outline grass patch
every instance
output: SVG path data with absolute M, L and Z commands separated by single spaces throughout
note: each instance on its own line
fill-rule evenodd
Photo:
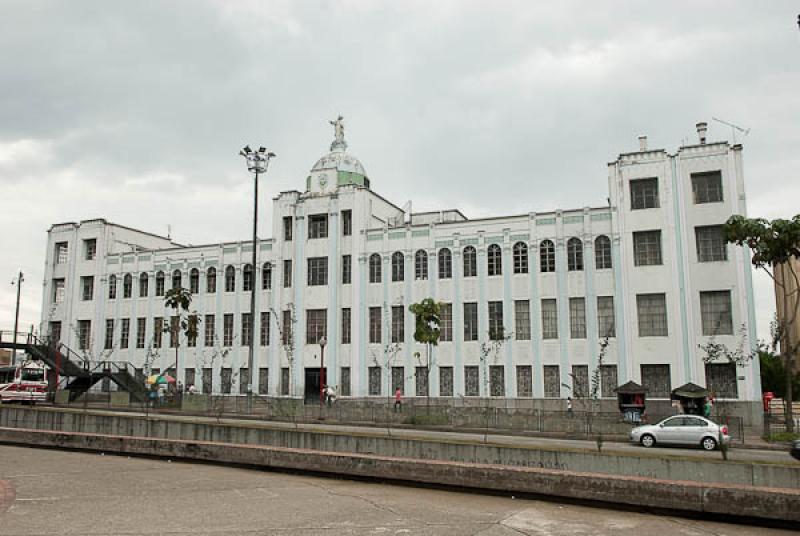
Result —
M 436 414 L 430 415 L 417 415 L 409 417 L 404 421 L 404 424 L 417 425 L 444 425 L 448 424 L 448 420 L 446 415 Z
M 800 433 L 779 432 L 775 432 L 764 437 L 765 440 L 769 442 L 786 442 L 800 439 Z

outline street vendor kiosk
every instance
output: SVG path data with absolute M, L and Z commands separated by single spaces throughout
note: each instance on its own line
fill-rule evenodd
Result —
M 638 423 L 642 421 L 642 417 L 645 413 L 646 389 L 632 380 L 615 389 L 618 399 L 619 408 L 625 422 Z
M 671 399 L 679 403 L 684 414 L 703 416 L 704 405 L 709 394 L 709 390 L 692 383 L 688 383 L 671 391 Z

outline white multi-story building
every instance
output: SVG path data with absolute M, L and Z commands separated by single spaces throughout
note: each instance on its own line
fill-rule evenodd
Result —
M 675 154 L 649 149 L 640 137 L 640 151 L 623 154 L 609 164 L 609 203 L 596 207 L 470 219 L 457 210 L 409 214 L 373 191 L 363 165 L 348 152 L 339 122 L 335 141 L 306 177 L 304 191 L 284 191 L 273 200 L 273 238 L 259 241 L 257 266 L 253 270 L 251 241 L 183 247 L 163 237 L 98 220 L 53 225 L 49 231 L 42 327 L 68 346 L 99 358 L 131 362 L 136 368 L 166 370 L 176 363 L 168 335 L 159 334 L 173 312 L 164 306 L 164 291 L 174 285 L 190 288 L 200 324 L 198 340 L 180 342 L 177 378 L 205 392 L 247 392 L 249 344 L 255 342 L 254 392 L 295 397 L 318 392 L 321 337 L 328 339 L 323 356 L 328 380 L 343 396 L 383 396 L 400 384 L 407 396 L 429 394 L 442 397 L 481 396 L 555 398 L 585 394 L 599 365 L 602 396 L 614 396 L 613 388 L 630 380 L 644 384 L 650 398 L 668 398 L 672 388 L 690 382 L 713 389 L 719 397 L 755 402 L 761 396 L 758 368 L 704 363 L 699 346 L 711 340 L 749 349 L 756 338 L 750 266 L 746 251 L 725 244 L 720 227 L 731 214 L 745 214 L 741 145 L 705 142 L 705 124 L 698 124 L 699 143 L 679 148 Z M 413 341 L 415 321 L 407 306 L 430 296 L 442 304 L 441 337 L 428 378 L 424 364 L 425 349 Z M 257 286 L 255 334 L 249 331 L 251 285 Z

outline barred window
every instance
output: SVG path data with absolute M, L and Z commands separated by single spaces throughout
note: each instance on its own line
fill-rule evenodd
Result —
M 733 363 L 707 363 L 705 366 L 706 384 L 707 388 L 719 398 L 725 398 L 734 399 L 738 398 L 738 391 L 736 365 Z
M 700 299 L 702 323 L 702 334 L 708 336 L 712 336 L 724 334 L 733 335 L 731 296 L 731 291 L 705 291 L 700 293 Z
M 532 367 L 529 365 L 517 365 L 516 368 L 517 390 L 517 397 L 532 397 Z
M 266 366 L 259 369 L 258 376 L 258 393 L 262 395 L 267 395 L 269 392 L 269 370 Z
M 391 369 L 391 373 L 392 387 L 391 392 L 394 393 L 397 388 L 400 388 L 401 393 L 405 394 L 405 383 L 404 366 L 393 366 Z
M 404 327 L 404 307 L 402 306 L 391 306 L 391 341 L 394 343 L 404 342 L 405 338 Z
M 515 326 L 515 336 L 516 340 L 530 340 L 531 336 L 530 323 L 530 304 L 529 300 L 514 300 Z
M 290 371 L 289 367 L 281 367 L 280 389 L 281 395 L 285 396 L 289 395 L 290 389 Z
M 478 312 L 477 303 L 471 302 L 466 302 L 463 304 L 464 312 L 464 341 L 478 341 Z
M 647 178 L 643 179 L 630 180 L 631 210 L 654 208 L 658 208 L 660 205 L 659 201 L 658 178 Z
M 55 250 L 56 264 L 63 264 L 67 263 L 68 259 L 68 242 L 59 242 L 55 244 Z
M 268 346 L 270 343 L 270 312 L 260 312 L 260 346 Z
M 94 280 L 94 276 L 81 276 L 82 290 L 82 301 L 89 301 L 93 300 Z
M 343 236 L 352 236 L 352 210 L 347 209 L 341 211 L 342 219 L 342 228 Z
M 379 254 L 375 253 L 369 257 L 369 279 L 370 283 L 380 283 L 382 274 L 381 273 L 381 258 Z
M 559 367 L 558 365 L 544 365 L 543 369 L 544 389 L 544 396 L 548 398 L 560 398 L 560 389 L 561 385 Z
M 556 299 L 541 299 L 541 306 L 542 328 L 542 339 L 558 339 L 558 320 L 557 303 Z
M 272 286 L 272 264 L 269 262 L 265 262 L 262 267 L 262 290 L 270 290 Z
M 253 268 L 251 264 L 245 264 L 242 271 L 243 277 L 243 286 L 242 290 L 246 292 L 251 292 L 253 288 L 254 284 L 254 272 Z
M 400 251 L 393 253 L 391 263 L 392 261 L 392 281 L 395 282 L 404 281 L 404 256 Z
M 91 320 L 78 320 L 78 327 L 79 349 L 82 350 L 89 350 L 91 341 Z
M 369 343 L 381 343 L 381 307 L 369 307 Z
M 439 376 L 439 396 L 453 396 L 453 366 L 438 366 Z
M 116 299 L 117 287 L 117 280 L 116 275 L 111 274 L 108 279 L 108 299 L 111 300 Z
M 665 294 L 637 294 L 637 307 L 639 331 L 639 337 L 652 336 L 668 336 L 668 330 L 666 304 Z
M 172 283 L 171 288 L 173 289 L 177 289 L 182 287 L 182 275 L 181 270 L 177 269 L 173 271 L 172 276 Z
M 132 276 L 128 272 L 123 278 L 123 298 L 128 299 L 132 297 Z
M 723 200 L 722 182 L 721 171 L 713 171 L 711 172 L 695 173 L 691 174 L 692 189 L 695 204 L 722 202 Z
M 251 319 L 251 313 L 241 313 L 241 346 L 250 346 L 252 342 Z
M 222 367 L 221 370 L 221 392 L 224 394 L 230 394 L 232 387 L 232 369 L 229 367 Z
M 545 240 L 540 243 L 540 271 L 544 273 L 555 272 L 555 248 L 554 243 L 550 240 Z
M 137 318 L 137 331 L 136 348 L 139 349 L 145 348 L 146 338 L 146 318 Z
M 476 249 L 472 246 L 466 246 L 463 251 L 463 277 L 477 277 L 477 254 Z
M 612 268 L 611 245 L 610 239 L 604 235 L 600 235 L 595 240 L 595 255 L 596 269 L 608 269 Z
M 513 247 L 514 274 L 523 274 L 528 273 L 528 246 L 523 242 L 516 242 Z
M 148 295 L 149 278 L 147 273 L 141 273 L 139 277 L 139 297 L 147 297 Z
M 581 339 L 586 338 L 586 327 L 585 304 L 585 299 L 581 297 L 569 298 L 570 324 L 570 336 L 574 339 Z
M 646 390 L 648 398 L 669 398 L 671 394 L 671 389 L 670 366 L 667 364 L 656 364 L 646 365 L 644 364 L 640 366 L 641 373 L 642 385 Z
M 464 376 L 465 396 L 479 396 L 480 392 L 479 367 L 477 366 L 464 366 Z
M 161 348 L 162 344 L 163 330 L 163 317 L 155 317 L 153 320 L 154 329 L 153 330 L 153 348 Z
M 422 366 L 417 366 L 415 369 L 415 396 L 427 396 L 429 393 L 429 368 Z
M 350 367 L 340 367 L 340 388 L 339 392 L 340 396 L 351 396 L 351 371 Z
M 206 278 L 206 293 L 216 293 L 216 269 L 213 267 L 209 267 L 207 271 Z
M 113 348 L 114 323 L 114 319 L 107 319 L 105 327 L 105 334 L 104 349 L 109 350 Z
M 204 333 L 204 345 L 207 347 L 213 347 L 215 342 L 215 314 L 206 314 L 204 322 L 205 326 Z
M 284 345 L 288 345 L 293 338 L 293 323 L 292 312 L 290 309 L 282 310 L 281 337 L 281 343 Z
M 225 347 L 229 347 L 233 345 L 234 327 L 234 314 L 224 314 L 223 321 L 223 344 Z
M 448 342 L 453 340 L 453 326 L 452 303 L 440 303 L 440 341 Z
M 171 316 L 170 321 L 169 333 L 170 337 L 170 347 L 174 348 L 178 347 L 179 338 L 180 334 L 180 316 Z
M 602 338 L 605 337 L 615 337 L 615 320 L 614 301 L 613 296 L 597 296 L 598 324 L 598 336 Z
M 504 365 L 489 365 L 490 396 L 497 397 L 501 397 L 505 396 L 505 386 Z
M 352 259 L 351 255 L 342 255 L 342 284 L 351 284 L 352 274 Z
M 368 380 L 369 396 L 379 396 L 381 393 L 381 368 L 378 366 L 371 366 L 368 370 Z
M 307 277 L 307 282 L 308 286 L 320 286 L 328 284 L 328 257 L 312 257 L 307 259 L 308 270 Z
M 583 243 L 579 238 L 573 237 L 568 240 L 567 247 L 567 262 L 569 271 L 581 271 L 584 269 L 583 256 Z
M 250 378 L 249 369 L 240 366 L 238 379 L 239 381 L 239 394 L 247 394 L 249 390 L 250 384 Z
M 427 253 L 423 250 L 417 250 L 415 254 L 415 280 L 428 280 L 428 257 Z
M 450 249 L 444 248 L 439 250 L 438 255 L 438 275 L 439 279 L 447 279 L 452 278 L 452 255 Z
M 654 230 L 652 231 L 633 232 L 634 266 L 662 265 L 661 238 L 661 230 Z
M 199 294 L 199 271 L 196 267 L 190 270 L 190 292 L 194 295 Z
M 489 338 L 492 340 L 500 340 L 505 338 L 503 319 L 503 301 L 488 301 L 488 308 L 489 332 Z
M 96 239 L 84 239 L 85 253 L 85 260 L 94 260 L 96 257 L 97 247 L 97 243 Z
M 618 385 L 617 365 L 600 365 L 600 396 L 603 398 L 616 398 L 615 390 Z
M 65 292 L 65 279 L 61 278 L 59 279 L 53 279 L 53 302 L 57 304 L 64 302 Z
M 328 236 L 328 218 L 327 214 L 316 214 L 314 215 L 310 215 L 308 220 L 309 224 L 308 239 L 327 238 Z
M 727 261 L 727 247 L 723 232 L 723 227 L 719 225 L 701 226 L 695 227 L 696 245 L 698 260 L 700 262 Z
M 341 327 L 341 344 L 351 344 L 351 308 L 342 308 Z
M 293 218 L 290 216 L 284 216 L 282 222 L 283 220 L 284 241 L 292 241 L 293 227 Z
M 589 380 L 588 365 L 572 365 L 572 371 L 571 375 L 572 383 L 572 391 L 574 397 L 585 398 L 589 396 Z
M 226 267 L 225 274 L 225 292 L 235 292 L 235 281 L 236 277 L 235 272 L 235 268 L 230 265 Z
M 156 275 L 156 286 L 155 295 L 158 297 L 163 297 L 165 294 L 165 275 L 163 271 L 159 271 Z
M 493 276 L 502 275 L 502 254 L 500 246 L 496 244 L 492 244 L 488 247 L 487 256 L 488 275 Z
M 292 285 L 292 260 L 286 258 L 283 262 L 283 288 L 290 288 Z
M 306 312 L 306 344 L 318 344 L 323 337 L 326 337 L 327 327 L 327 309 L 308 309 Z
M 121 321 L 121 327 L 120 348 L 127 349 L 129 345 L 130 331 L 130 318 L 122 318 Z

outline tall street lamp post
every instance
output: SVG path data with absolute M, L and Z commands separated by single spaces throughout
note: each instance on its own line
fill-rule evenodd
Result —
M 252 267 L 250 311 L 250 337 L 248 355 L 248 370 L 249 376 L 247 390 L 248 401 L 252 402 L 253 384 L 254 376 L 253 372 L 254 362 L 255 320 L 256 314 L 255 310 L 256 294 L 257 254 L 258 189 L 258 179 L 260 173 L 266 173 L 270 159 L 276 156 L 273 152 L 268 152 L 266 148 L 262 146 L 255 152 L 247 145 L 238 153 L 246 159 L 248 171 L 254 174 L 254 203 L 252 249 Z
M 320 403 L 321 409 L 324 405 L 324 394 L 325 378 L 324 357 L 324 353 L 327 340 L 324 335 L 319 341 L 320 348 L 321 352 L 320 373 Z
M 12 284 L 16 284 L 17 288 L 15 315 L 14 327 L 13 340 L 12 361 L 12 365 L 16 365 L 17 343 L 17 337 L 20 301 L 20 295 L 22 282 L 24 281 L 24 277 L 22 271 L 20 271 L 17 278 Z

